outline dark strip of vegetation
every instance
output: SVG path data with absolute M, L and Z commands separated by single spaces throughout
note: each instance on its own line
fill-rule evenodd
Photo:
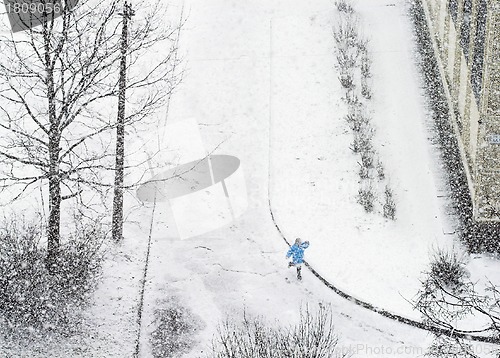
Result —
M 450 112 L 434 51 L 421 0 L 414 0 L 410 11 L 410 15 L 414 23 L 414 32 L 419 56 L 418 65 L 421 71 L 423 85 L 429 100 L 429 106 L 432 112 L 434 126 L 436 133 L 434 143 L 439 150 L 451 195 L 450 213 L 459 218 L 460 222 L 458 234 L 471 253 L 483 252 L 500 253 L 500 223 L 484 223 L 476 222 L 473 217 L 473 205 L 466 174 L 459 150 L 459 145 L 449 118 Z

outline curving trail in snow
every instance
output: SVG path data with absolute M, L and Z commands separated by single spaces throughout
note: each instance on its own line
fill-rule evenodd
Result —
M 384 309 L 375 306 L 367 302 L 361 300 L 346 292 L 341 290 L 318 273 L 310 263 L 304 260 L 304 264 L 315 277 L 336 294 L 350 302 L 385 317 L 400 323 L 404 324 L 440 335 L 451 336 L 462 338 L 477 342 L 484 342 L 498 344 L 499 340 L 492 337 L 473 335 L 470 332 L 458 330 L 453 331 L 432 326 L 429 326 L 421 322 L 396 314 Z M 269 209 L 272 220 L 274 222 L 276 229 L 288 247 L 291 246 L 290 240 L 287 239 L 279 225 L 275 219 L 271 203 L 271 199 L 269 199 Z

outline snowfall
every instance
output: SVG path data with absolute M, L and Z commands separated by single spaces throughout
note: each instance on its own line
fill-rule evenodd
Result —
M 301 306 L 331 305 L 340 351 L 353 353 L 353 357 L 421 357 L 434 338 L 431 333 L 379 315 L 337 295 L 305 267 L 300 283 L 287 265 L 287 243 L 298 237 L 311 243 L 304 256 L 310 265 L 332 285 L 356 298 L 390 312 L 418 321 L 422 318 L 411 306 L 435 248 L 463 250 L 455 233 L 457 222 L 446 211 L 448 193 L 437 149 L 432 145 L 432 121 L 416 60 L 416 47 L 407 0 L 358 0 L 354 3 L 373 63 L 371 111 L 375 130 L 374 144 L 383 163 L 397 202 L 397 220 L 384 219 L 377 204 L 375 213 L 367 213 L 356 201 L 359 185 L 357 156 L 351 151 L 352 134 L 344 118 L 347 110 L 337 72 L 332 30 L 339 16 L 333 1 L 265 0 L 171 0 L 169 7 L 173 19 L 182 13 L 187 20 L 178 41 L 185 75 L 164 111 L 162 125 L 146 136 L 131 139 L 132 162 L 143 163 L 131 177 L 143 175 L 144 155 L 149 156 L 147 179 L 211 155 L 213 168 L 218 169 L 216 160 L 232 160 L 231 168 L 215 175 L 226 179 L 187 195 L 154 201 L 139 191 L 126 196 L 127 212 L 123 243 L 109 250 L 102 278 L 90 308 L 85 312 L 87 327 L 85 335 L 59 341 L 19 345 L 2 341 L 0 357 L 133 357 L 138 346 L 138 357 L 152 357 L 150 337 L 154 328 L 154 310 L 162 305 L 176 305 L 188 310 L 197 328 L 193 333 L 193 348 L 182 357 L 199 357 L 206 353 L 222 319 L 241 320 L 243 312 L 285 325 L 297 322 Z M 473 279 L 498 279 L 500 262 L 491 256 L 472 254 L 467 265 Z M 489 348 L 477 343 L 477 353 Z

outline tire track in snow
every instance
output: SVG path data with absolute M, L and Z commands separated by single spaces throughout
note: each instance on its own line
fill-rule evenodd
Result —
M 153 204 L 149 232 L 147 252 L 146 253 L 146 259 L 141 282 L 142 285 L 140 293 L 140 299 L 138 308 L 137 319 L 138 331 L 135 348 L 134 354 L 134 358 L 138 358 L 140 351 L 140 343 L 142 327 L 142 317 L 144 302 L 144 296 L 146 281 L 149 265 L 149 260 L 151 245 L 154 220 L 156 205 L 156 195 Z
M 472 335 L 474 333 L 478 333 L 482 331 L 473 331 L 451 330 L 433 326 L 396 314 L 384 309 L 375 306 L 359 299 L 350 294 L 343 291 L 327 280 L 313 268 L 305 259 L 304 264 L 314 276 L 320 280 L 324 285 L 341 297 L 355 304 L 392 320 L 411 326 L 434 333 L 451 337 L 461 338 L 473 341 L 490 343 L 495 344 L 500 344 L 500 340 L 493 337 L 481 336 Z M 290 247 L 290 243 L 287 239 L 276 221 L 272 207 L 271 200 L 269 194 L 268 201 L 271 218 L 278 232 L 286 244 Z

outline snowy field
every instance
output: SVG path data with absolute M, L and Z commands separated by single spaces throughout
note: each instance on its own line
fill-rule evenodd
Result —
M 354 4 L 360 15 L 362 31 L 370 40 L 369 48 L 373 61 L 373 98 L 370 103 L 376 130 L 374 144 L 384 162 L 397 202 L 397 221 L 387 220 L 377 213 L 366 214 L 356 200 L 359 167 L 349 147 L 353 137 L 344 119 L 346 110 L 336 68 L 332 30 L 338 15 L 332 0 L 301 1 L 297 0 L 172 0 L 170 9 L 176 16 L 183 10 L 188 18 L 179 41 L 186 71 L 184 80 L 172 98 L 165 127 L 138 141 L 163 146 L 164 156 L 158 161 L 184 163 L 197 158 L 198 133 L 175 139 L 180 143 L 175 154 L 169 146 L 169 126 L 195 122 L 206 151 L 239 157 L 244 174 L 248 206 L 245 212 L 230 224 L 192 238 L 181 239 L 172 208 L 165 202 L 140 204 L 129 196 L 130 213 L 124 231 L 125 241 L 121 247 L 112 248 L 104 269 L 104 278 L 86 315 L 87 336 L 65 341 L 23 346 L 3 341 L 3 357 L 152 357 L 149 337 L 154 326 L 154 309 L 173 303 L 190 311 L 197 330 L 193 333 L 194 349 L 183 357 L 203 357 L 222 318 L 240 319 L 245 312 L 285 324 L 297 322 L 300 305 L 331 304 L 341 351 L 353 353 L 353 357 L 421 357 L 432 340 L 432 334 L 385 318 L 339 297 L 305 269 L 303 282 L 296 282 L 293 269 L 287 269 L 286 246 L 271 219 L 270 209 L 289 242 L 298 237 L 311 242 L 305 258 L 321 275 L 342 290 L 373 305 L 419 321 L 420 317 L 408 301 L 414 299 L 434 248 L 461 248 L 454 234 L 454 223 L 444 212 L 447 193 L 436 150 L 430 145 L 431 123 L 417 69 L 411 23 L 406 0 L 357 0 Z M 474 279 L 497 276 L 500 264 L 492 258 L 476 255 L 468 266 Z M 141 319 L 138 314 L 149 236 L 151 243 Z

